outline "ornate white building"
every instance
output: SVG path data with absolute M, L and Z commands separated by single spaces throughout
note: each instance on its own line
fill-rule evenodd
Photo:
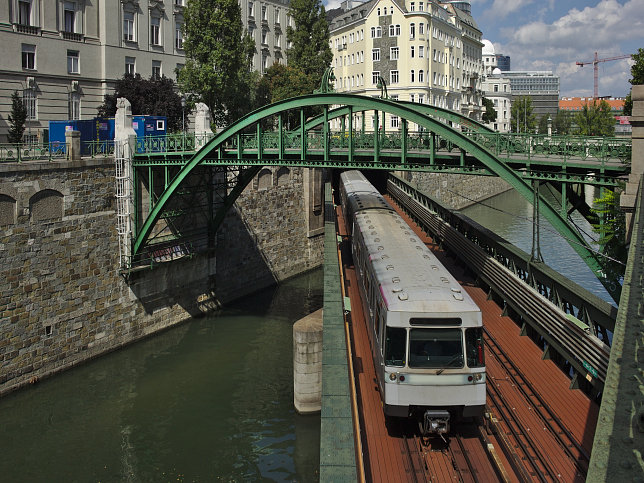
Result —
M 366 3 L 344 2 L 345 8 L 330 12 L 330 42 L 334 57 L 332 63 L 336 78 L 336 91 L 372 96 L 381 95 L 377 80 L 384 79 L 390 98 L 429 104 L 458 111 L 471 118 L 480 119 L 481 111 L 482 48 L 481 33 L 471 15 L 449 3 L 414 0 L 372 0 Z M 385 127 L 397 129 L 400 121 L 394 116 L 387 116 Z M 372 128 L 371 120 L 367 119 L 367 128 Z
M 509 132 L 511 129 L 511 113 L 512 97 L 511 82 L 497 66 L 497 61 L 498 57 L 495 52 L 493 45 L 489 40 L 484 39 L 482 52 L 485 74 L 482 86 L 485 97 L 493 102 L 496 113 L 496 121 L 487 124 L 488 127 L 500 132 Z

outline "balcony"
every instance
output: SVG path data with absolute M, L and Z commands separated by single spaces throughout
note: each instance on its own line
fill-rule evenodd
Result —
M 35 26 L 20 24 L 14 24 L 14 30 L 17 32 L 32 35 L 39 35 L 40 33 L 40 28 Z
M 61 35 L 64 40 L 68 40 L 72 41 L 81 42 L 83 39 L 83 35 L 79 33 L 69 32 L 63 31 L 62 30 Z

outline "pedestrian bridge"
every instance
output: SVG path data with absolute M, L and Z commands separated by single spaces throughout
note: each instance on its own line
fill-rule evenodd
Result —
M 132 229 L 131 266 L 145 262 L 148 253 L 158 244 L 182 237 L 180 218 L 194 211 L 196 206 L 214 205 L 203 200 L 206 196 L 219 201 L 217 209 L 208 220 L 208 229 L 214 233 L 222 222 L 227 211 L 250 181 L 267 165 L 436 172 L 501 177 L 531 203 L 538 199 L 540 211 L 602 280 L 603 276 L 596 254 L 576 228 L 568 222 L 568 199 L 580 200 L 572 187 L 581 183 L 612 187 L 629 173 L 630 140 L 496 133 L 461 114 L 427 105 L 346 94 L 329 93 L 308 95 L 281 101 L 261 108 L 243 117 L 208 140 L 183 135 L 138 140 L 133 161 L 134 186 L 138 189 L 143 179 L 147 192 L 135 192 L 135 214 Z M 553 183 L 561 192 L 561 204 L 558 208 L 539 196 L 538 187 L 541 182 Z M 391 132 L 382 124 L 386 117 L 398 119 L 399 129 Z M 220 188 L 219 194 L 210 191 L 218 179 Z M 203 171 L 202 175 L 196 174 L 209 167 L 215 167 L 215 173 Z M 315 109 L 322 114 L 306 117 Z M 365 130 L 368 119 L 371 123 L 372 131 Z

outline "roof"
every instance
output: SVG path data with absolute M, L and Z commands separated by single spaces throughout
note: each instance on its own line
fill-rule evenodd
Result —
M 594 98 L 592 97 L 564 97 L 559 100 L 559 109 L 571 111 L 581 110 L 584 105 L 592 105 Z M 624 98 L 597 98 L 597 103 L 604 101 L 608 103 L 613 111 L 623 111 L 624 107 Z

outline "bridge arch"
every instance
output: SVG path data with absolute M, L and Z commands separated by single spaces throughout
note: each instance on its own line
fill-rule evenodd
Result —
M 450 141 L 464 152 L 474 157 L 489 170 L 503 179 L 529 202 L 533 203 L 533 191 L 531 185 L 485 148 L 463 133 L 429 116 L 436 116 L 461 123 L 468 122 L 466 117 L 421 104 L 379 99 L 349 94 L 328 93 L 308 95 L 286 99 L 263 107 L 246 115 L 216 135 L 187 162 L 162 193 L 134 240 L 132 253 L 135 257 L 145 245 L 154 225 L 159 218 L 165 205 L 192 170 L 224 148 L 225 143 L 256 125 L 259 137 L 261 131 L 260 122 L 279 115 L 281 129 L 281 116 L 288 111 L 299 109 L 301 114 L 300 132 L 304 140 L 307 131 L 322 125 L 327 134 L 329 117 L 368 111 L 381 112 L 396 116 L 406 122 L 411 122 Z M 570 244 L 601 280 L 601 268 L 594 253 L 580 234 L 572 228 L 556 209 L 546 202 L 541 201 L 541 211 L 554 227 L 568 240 Z M 213 226 L 216 231 L 226 212 L 246 186 L 260 170 L 262 166 L 253 166 L 246 169 L 235 187 L 228 196 L 225 204 L 215 218 Z M 325 112 L 307 123 L 304 117 L 304 108 L 323 105 Z M 303 157 L 298 165 L 307 166 L 305 151 L 303 147 Z M 470 121 L 471 128 L 482 129 L 482 125 Z M 379 168 L 376 162 L 363 168 Z M 343 106 L 338 109 L 329 111 L 329 106 Z M 244 160 L 240 159 L 237 164 L 244 165 Z M 326 135 L 325 143 L 329 141 Z

